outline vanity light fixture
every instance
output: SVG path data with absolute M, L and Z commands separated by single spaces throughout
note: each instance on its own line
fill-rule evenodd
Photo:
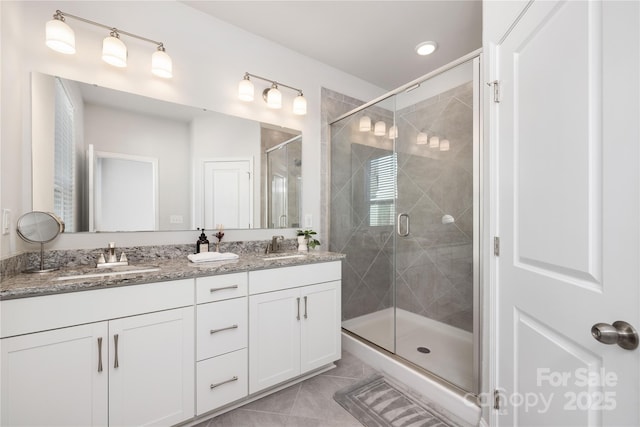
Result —
M 264 89 L 262 95 L 264 100 L 269 108 L 278 109 L 282 108 L 282 94 L 279 88 L 281 86 L 296 91 L 298 94 L 293 101 L 292 110 L 293 114 L 298 115 L 305 115 L 307 111 L 307 102 L 303 95 L 302 90 L 287 85 L 276 81 L 245 72 L 243 79 L 239 82 L 238 89 L 238 98 L 243 101 L 250 102 L 254 100 L 254 86 L 251 78 L 262 80 L 271 83 L 271 87 Z
M 367 116 L 362 116 L 359 121 L 359 131 L 363 132 L 367 132 L 371 131 L 371 118 Z
M 267 104 L 267 108 L 278 109 L 282 108 L 282 95 L 278 88 L 277 84 L 274 82 L 271 87 L 264 90 L 263 93 L 263 98 Z
M 417 45 L 415 48 L 416 53 L 421 56 L 424 56 L 432 54 L 437 48 L 438 46 L 436 42 L 432 41 L 426 41 Z
M 394 139 L 398 138 L 398 128 L 396 125 L 392 125 L 389 130 L 389 137 L 390 139 Z
M 240 82 L 238 88 L 238 96 L 240 100 L 249 102 L 254 100 L 254 86 L 249 77 L 248 72 Z
M 75 54 L 75 36 L 73 31 L 65 21 L 65 18 L 71 18 L 96 26 L 106 29 L 110 31 L 109 36 L 103 40 L 102 59 L 109 64 L 118 67 L 126 67 L 127 59 L 127 49 L 125 44 L 120 39 L 120 35 L 124 35 L 148 42 L 157 45 L 157 50 L 153 54 L 151 60 L 151 70 L 154 75 L 164 78 L 172 78 L 172 61 L 169 55 L 165 51 L 163 43 L 90 20 L 58 10 L 56 10 L 52 20 L 48 21 L 45 28 L 46 38 L 46 45 L 55 51 L 66 54 Z
M 374 135 L 377 136 L 382 136 L 386 135 L 386 125 L 384 121 L 379 121 L 375 123 L 374 128 Z
M 424 132 L 419 132 L 417 136 L 416 143 L 418 145 L 427 145 L 428 143 L 428 135 Z
M 128 55 L 126 46 L 120 39 L 119 34 L 116 29 L 113 29 L 108 37 L 103 40 L 102 57 L 103 61 L 116 67 L 123 68 L 127 66 L 127 57 Z
M 46 45 L 56 51 L 65 54 L 75 54 L 76 50 L 75 45 L 75 36 L 74 32 L 68 24 L 66 24 L 65 19 L 61 12 L 59 10 L 53 15 L 53 19 L 47 22 L 45 30 L 46 34 Z
M 438 136 L 432 136 L 429 140 L 429 148 L 438 148 L 440 144 L 440 140 Z
M 439 147 L 440 151 L 449 151 L 450 147 L 450 143 L 449 140 L 445 139 L 443 139 L 440 141 L 440 145 Z

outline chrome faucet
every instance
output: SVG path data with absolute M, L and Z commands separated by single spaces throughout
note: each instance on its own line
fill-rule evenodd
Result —
M 126 254 L 122 252 L 119 261 L 116 255 L 116 247 L 115 242 L 109 242 L 108 244 L 106 260 L 104 254 L 101 253 L 98 259 L 96 267 L 101 268 L 108 267 L 123 266 L 128 265 L 128 260 Z
M 108 253 L 106 261 L 108 263 L 112 263 L 117 262 L 116 252 L 115 247 L 115 242 L 109 242 L 108 245 Z
M 281 249 L 281 242 L 285 241 L 284 240 L 284 236 L 280 235 L 278 236 L 273 236 L 272 239 L 272 248 L 274 252 L 279 252 Z
M 276 236 L 273 236 L 272 239 L 271 243 L 267 244 L 267 246 L 265 249 L 265 254 L 271 253 L 274 252 L 279 252 L 281 249 L 281 244 L 284 240 L 284 236 L 280 235 Z

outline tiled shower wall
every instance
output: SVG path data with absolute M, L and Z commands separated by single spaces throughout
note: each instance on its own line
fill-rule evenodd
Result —
M 347 253 L 343 267 L 343 321 L 392 306 L 394 301 L 392 285 L 394 274 L 396 281 L 396 304 L 400 308 L 470 331 L 473 326 L 473 140 L 472 82 L 470 82 L 396 112 L 396 120 L 399 130 L 397 143 L 398 193 L 396 213 L 408 213 L 411 219 L 411 233 L 407 238 L 394 237 L 394 226 L 371 226 L 369 221 L 368 172 L 369 161 L 392 153 L 392 140 L 385 137 L 376 137 L 370 132 L 358 132 L 359 119 L 364 113 L 359 113 L 333 125 L 331 131 L 330 230 L 329 250 Z M 415 143 L 419 131 L 450 140 L 450 151 L 444 151 Z M 324 98 L 338 112 L 348 111 L 358 106 L 358 101 L 335 96 Z M 389 127 L 393 120 L 393 111 L 373 106 L 365 111 L 372 121 L 383 120 Z M 451 215 L 456 222 L 443 225 L 443 215 Z M 396 247 L 396 267 L 392 267 L 394 243 Z

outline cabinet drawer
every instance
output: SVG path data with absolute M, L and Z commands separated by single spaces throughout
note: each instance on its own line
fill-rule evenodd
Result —
M 249 272 L 249 295 L 280 290 L 320 283 L 333 281 L 341 279 L 341 261 L 334 261 L 330 262 L 310 264 L 287 267 L 253 271 Z
M 199 305 L 197 307 L 197 361 L 240 349 L 246 347 L 248 338 L 247 329 L 248 318 L 247 309 L 247 297 Z
M 196 280 L 196 302 L 197 304 L 223 300 L 239 297 L 247 295 L 247 288 L 248 278 L 247 273 L 234 273 L 230 274 L 198 278 Z
M 10 336 L 42 331 L 117 318 L 182 307 L 193 306 L 194 294 L 194 283 L 193 278 L 173 281 L 123 286 L 110 288 L 15 299 L 0 302 L 1 330 L 2 338 Z
M 237 351 L 202 361 L 197 363 L 197 406 L 196 411 L 198 416 L 205 413 L 247 396 L 248 392 L 247 349 Z

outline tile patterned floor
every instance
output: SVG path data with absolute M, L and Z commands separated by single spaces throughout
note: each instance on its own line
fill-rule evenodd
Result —
M 219 416 L 202 422 L 194 427 L 250 427 L 254 426 L 265 427 L 362 427 L 360 423 L 337 403 L 332 399 L 335 392 L 375 373 L 373 369 L 354 356 L 347 352 L 343 352 L 342 359 L 336 362 L 337 368 L 289 387 L 271 395 Z

